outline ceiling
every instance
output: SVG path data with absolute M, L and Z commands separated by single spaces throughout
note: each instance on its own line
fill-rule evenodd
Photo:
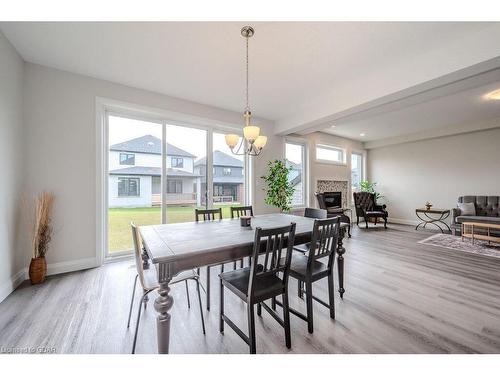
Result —
M 486 59 L 500 55 L 500 45 L 494 35 L 500 36 L 500 23 L 450 22 L 415 22 L 411 23 L 367 22 L 250 22 L 256 32 L 250 43 L 250 105 L 255 116 L 274 121 L 281 135 L 300 129 L 307 131 L 328 129 L 331 123 L 317 120 L 357 105 Z M 245 42 L 240 33 L 240 28 L 249 22 L 123 22 L 81 23 L 77 22 L 43 23 L 2 22 L 0 29 L 26 61 L 131 86 L 229 110 L 241 112 L 245 104 Z M 498 106 L 475 101 L 482 89 L 475 90 L 449 97 L 395 110 L 391 115 L 380 113 L 372 120 L 368 118 L 336 122 L 335 134 L 357 139 L 363 131 L 369 140 L 433 126 L 444 121 L 473 120 L 498 115 Z
M 361 141 L 367 142 L 430 131 L 443 128 L 468 124 L 473 125 L 500 117 L 500 101 L 486 99 L 484 95 L 500 88 L 500 68 L 488 73 L 432 90 L 385 105 L 335 121 L 333 126 L 322 130 L 327 133 Z M 497 125 L 500 126 L 500 119 Z

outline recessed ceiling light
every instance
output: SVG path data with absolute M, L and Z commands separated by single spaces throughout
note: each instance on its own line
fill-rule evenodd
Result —
M 360 136 L 363 137 L 365 136 L 365 133 L 360 133 Z
M 484 97 L 485 99 L 490 100 L 500 100 L 500 89 L 497 89 L 497 90 L 487 93 Z

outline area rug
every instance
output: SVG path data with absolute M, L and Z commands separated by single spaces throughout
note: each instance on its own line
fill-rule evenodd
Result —
M 463 242 L 461 238 L 462 237 L 448 234 L 435 234 L 425 239 L 418 242 L 418 243 L 440 247 L 487 256 L 500 258 L 500 244 L 491 243 L 489 246 L 487 241 L 475 240 L 473 245 L 471 239 L 464 239 Z

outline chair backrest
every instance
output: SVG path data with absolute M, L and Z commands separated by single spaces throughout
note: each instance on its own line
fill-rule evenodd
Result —
M 315 195 L 317 199 L 319 207 L 322 209 L 326 209 L 325 200 L 324 202 L 324 197 L 323 193 L 316 192 Z
M 222 208 L 217 208 L 219 209 L 195 209 L 195 218 L 196 222 L 200 221 L 200 216 L 204 221 L 208 221 L 221 220 L 222 218 Z
M 313 261 L 327 256 L 329 257 L 328 266 L 329 268 L 333 266 L 336 250 L 338 245 L 338 241 L 340 228 L 340 219 L 338 216 L 332 218 L 315 220 L 311 239 L 311 243 L 308 256 L 308 266 L 312 265 Z
M 367 192 L 354 192 L 353 195 L 355 205 L 357 209 L 360 208 L 364 210 L 364 211 L 368 211 L 373 209 L 375 205 L 375 194 Z
M 142 288 L 146 289 L 144 274 L 143 264 L 142 257 L 142 240 L 140 236 L 140 233 L 136 225 L 131 221 L 131 226 L 132 234 L 134 249 L 134 255 L 136 266 L 137 271 Z
M 235 219 L 234 218 L 236 217 L 238 218 L 241 216 L 253 216 L 253 210 L 252 206 L 239 206 L 237 207 L 231 207 L 231 218 Z
M 306 208 L 305 207 L 305 211 L 304 216 L 309 218 L 320 219 L 326 219 L 327 217 L 327 213 L 326 209 Z
M 290 265 L 295 237 L 296 223 L 290 223 L 292 224 L 280 227 L 265 229 L 257 227 L 255 233 L 252 258 L 250 274 L 248 295 L 251 299 L 254 294 L 256 281 L 260 278 L 267 277 L 272 275 L 279 276 L 285 289 L 287 285 Z M 284 252 L 284 261 L 280 261 Z M 259 254 L 261 261 L 259 263 Z M 282 273 L 280 277 L 279 273 Z

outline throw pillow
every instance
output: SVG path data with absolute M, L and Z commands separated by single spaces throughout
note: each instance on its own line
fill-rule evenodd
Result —
M 460 209 L 460 215 L 463 216 L 476 216 L 476 211 L 474 203 L 470 202 L 472 203 L 459 203 L 457 204 L 459 209 Z

